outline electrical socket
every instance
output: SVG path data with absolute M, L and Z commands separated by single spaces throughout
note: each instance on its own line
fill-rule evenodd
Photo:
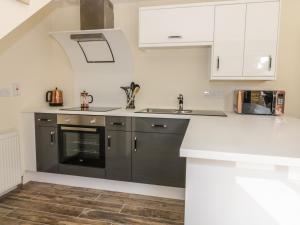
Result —
M 223 90 L 203 90 L 202 92 L 205 97 L 216 97 L 220 98 L 224 97 L 225 94 Z
M 0 97 L 13 97 L 20 96 L 20 87 L 19 83 L 13 83 L 9 85 L 10 86 L 0 88 Z
M 20 96 L 21 92 L 20 94 L 20 87 L 19 83 L 15 82 L 17 83 L 12 83 L 11 86 L 11 96 Z

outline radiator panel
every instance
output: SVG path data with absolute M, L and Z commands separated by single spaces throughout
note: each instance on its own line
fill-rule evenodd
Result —
M 21 183 L 21 159 L 19 143 L 19 139 L 17 133 L 7 133 L 5 134 L 0 134 L 0 196 L 4 194 Z

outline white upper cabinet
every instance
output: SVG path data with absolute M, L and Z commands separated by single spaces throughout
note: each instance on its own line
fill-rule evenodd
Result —
M 244 72 L 244 76 L 248 77 L 252 77 L 265 78 L 275 79 L 276 62 L 277 54 L 278 31 L 279 21 L 279 2 L 268 2 L 264 3 L 251 3 L 247 5 L 246 32 L 245 41 Z
M 277 49 L 279 22 L 279 13 L 280 5 L 279 1 L 269 1 L 270 2 L 243 3 L 235 5 L 222 5 L 216 6 L 215 16 L 216 18 L 214 40 L 212 59 L 212 80 L 276 80 Z
M 212 46 L 211 63 L 211 80 L 276 80 L 277 53 L 279 24 L 280 4 L 279 0 L 239 0 L 231 1 L 202 3 L 182 5 L 155 7 L 148 7 L 140 8 L 139 15 L 139 47 L 199 46 L 204 45 Z
M 214 6 L 175 6 L 173 7 L 166 7 L 158 8 L 160 7 L 142 8 L 140 9 L 139 34 L 139 47 L 153 47 L 176 46 L 210 45 L 213 43 L 214 21 Z
M 216 6 L 215 15 L 215 23 L 214 42 L 212 58 L 212 69 L 213 77 L 217 79 L 220 78 L 229 77 L 234 78 L 243 76 L 243 68 L 244 46 L 245 27 L 246 9 L 246 4 L 239 4 L 237 5 L 224 5 Z

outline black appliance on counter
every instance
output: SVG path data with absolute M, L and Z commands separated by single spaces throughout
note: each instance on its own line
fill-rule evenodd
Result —
M 88 167 L 95 168 L 105 168 L 105 117 L 103 116 L 72 115 L 65 115 L 59 114 L 57 117 L 58 128 L 59 132 L 59 160 L 60 164 L 78 166 Z

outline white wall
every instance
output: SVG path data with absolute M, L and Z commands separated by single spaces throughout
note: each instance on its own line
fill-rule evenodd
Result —
M 0 97 L 0 102 L 1 106 L 0 113 L 0 130 L 6 130 L 17 129 L 19 122 L 20 114 L 23 110 L 28 109 L 43 107 L 47 105 L 45 101 L 45 91 L 56 88 L 56 86 L 64 90 L 66 104 L 72 104 L 73 81 L 72 72 L 68 60 L 65 56 L 64 52 L 59 49 L 53 48 L 53 45 L 56 45 L 56 41 L 51 38 L 49 33 L 57 23 L 52 24 L 55 10 L 58 6 L 63 11 L 64 5 L 57 2 L 47 6 L 17 29 L 5 37 L 0 40 L 0 66 L 1 70 L 0 83 L 0 88 L 9 87 L 12 82 L 17 82 L 21 89 L 21 95 L 17 97 Z

